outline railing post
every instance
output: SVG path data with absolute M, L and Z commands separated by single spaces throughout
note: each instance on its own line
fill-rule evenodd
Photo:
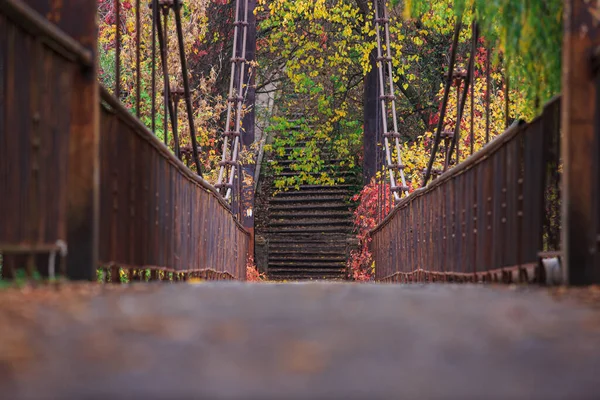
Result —
M 67 243 L 68 247 L 67 266 L 67 274 L 70 279 L 95 280 L 98 255 L 99 165 L 99 97 L 96 66 L 94 61 L 94 67 L 79 71 L 74 78 L 74 94 L 71 106 L 72 117 L 69 134 L 68 170 L 67 215 Z M 96 22 L 97 0 L 64 0 L 59 2 L 50 0 L 24 0 L 27 4 L 91 51 L 96 56 L 98 31 Z
M 583 0 L 566 0 L 564 10 L 564 30 L 562 87 L 563 91 L 562 124 L 563 135 L 562 140 L 563 178 L 562 205 L 562 245 L 564 253 L 564 282 L 574 285 L 592 284 L 600 282 L 600 270 L 592 264 L 597 248 L 593 220 L 592 184 L 594 164 L 593 138 L 595 117 L 597 106 L 595 81 L 590 61 L 592 47 L 600 45 L 600 28 L 596 16 L 600 9 L 596 3 Z

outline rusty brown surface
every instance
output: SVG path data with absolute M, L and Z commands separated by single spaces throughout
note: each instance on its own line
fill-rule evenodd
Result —
M 592 181 L 594 174 L 594 158 L 598 159 L 598 153 L 594 151 L 594 127 L 597 120 L 598 108 L 594 72 L 590 63 L 593 48 L 600 44 L 600 27 L 598 17 L 600 9 L 597 3 L 584 0 L 565 0 L 564 19 L 563 66 L 562 83 L 565 105 L 562 116 L 562 141 L 564 168 L 564 200 L 562 206 L 563 244 L 565 255 L 565 278 L 569 283 L 577 285 L 600 282 L 600 269 L 594 266 L 594 258 L 598 251 L 597 234 L 594 230 L 594 210 L 600 203 L 592 200 Z
M 104 267 L 117 266 L 130 269 L 148 268 L 182 272 L 200 272 L 208 274 L 212 279 L 232 277 L 245 280 L 249 235 L 234 218 L 227 205 L 211 186 L 186 167 L 148 130 L 103 89 L 102 98 L 107 103 L 101 110 L 100 174 L 101 179 L 100 224 L 100 265 Z
M 416 191 L 398 204 L 388 217 L 371 232 L 373 240 L 371 247 L 376 268 L 376 279 L 386 281 L 421 281 L 430 275 L 445 280 L 470 274 L 473 280 L 484 281 L 495 270 L 504 282 L 530 282 L 532 277 L 540 278 L 540 275 L 528 270 L 529 266 L 538 264 L 538 252 L 559 250 L 560 218 L 559 128 L 560 112 L 560 97 L 548 103 L 541 116 L 530 123 L 513 127 L 464 162 L 442 175 L 425 188 Z M 512 271 L 515 266 L 518 270 L 513 278 Z
M 67 106 L 70 117 L 69 126 L 61 132 L 68 138 L 67 169 L 67 189 L 59 194 L 66 196 L 67 241 L 70 251 L 67 260 L 67 273 L 73 279 L 82 279 L 91 280 L 95 278 L 95 266 L 97 261 L 98 233 L 98 168 L 99 100 L 96 79 L 96 67 L 95 56 L 97 48 L 96 0 L 28 0 L 24 2 L 92 53 L 94 59 L 90 67 L 73 69 L 71 73 L 73 92 L 68 98 L 70 102 Z
M 181 399 L 198 398 L 271 399 L 593 399 L 600 391 L 597 373 L 600 367 L 600 298 L 598 288 L 581 291 L 450 285 L 258 284 L 204 283 L 192 286 L 184 283 L 122 286 L 80 285 L 51 289 L 0 290 L 0 391 L 5 399 Z
M 69 206 L 69 170 L 78 168 L 73 162 L 72 147 L 77 136 L 76 128 L 85 130 L 84 135 L 93 134 L 80 124 L 86 117 L 82 108 L 82 91 L 81 72 L 91 53 L 38 16 L 23 4 L 7 1 L 0 6 L 0 26 L 1 34 L 0 57 L 2 68 L 0 72 L 0 166 L 1 218 L 3 222 L 0 228 L 0 250 L 4 251 L 6 265 L 5 276 L 14 273 L 11 267 L 21 267 L 26 257 L 29 264 L 33 259 L 27 254 L 50 253 L 66 248 L 70 229 L 68 220 L 79 211 Z M 48 258 L 46 254 L 42 263 L 39 257 L 34 263 L 47 266 Z M 79 230 L 80 239 L 84 240 L 87 232 Z

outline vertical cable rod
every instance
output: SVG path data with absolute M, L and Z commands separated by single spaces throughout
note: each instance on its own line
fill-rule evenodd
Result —
M 135 8 L 136 28 L 136 93 L 136 115 L 139 120 L 141 113 L 141 73 L 141 56 L 140 52 L 141 44 L 141 29 L 140 12 L 141 14 L 140 5 L 140 0 L 136 0 Z
M 175 18 L 181 66 L 182 70 L 182 79 L 183 83 L 184 97 L 188 119 L 192 149 L 192 153 L 198 176 L 202 176 L 202 166 L 199 158 L 195 124 L 194 123 L 193 109 L 191 97 L 191 92 L 188 73 L 187 62 L 185 55 L 183 32 L 181 17 L 181 0 L 176 0 L 174 7 Z M 177 148 L 180 146 L 177 142 Z
M 114 94 L 117 99 L 120 99 L 120 86 L 121 64 L 121 38 L 120 21 L 121 17 L 120 8 L 120 0 L 115 0 L 115 46 L 116 50 L 115 61 L 115 85 Z
M 217 184 L 214 186 L 221 191 L 221 193 L 225 192 L 224 197 L 227 201 L 231 197 L 234 186 L 234 180 L 236 172 L 239 168 L 239 164 L 238 160 L 240 149 L 240 143 L 242 115 L 244 78 L 244 74 L 246 61 L 246 48 L 248 25 L 248 0 L 236 0 L 235 6 L 234 39 L 231 62 L 231 71 L 227 113 L 226 124 L 223 135 L 223 144 L 222 161 L 219 163 L 220 167 Z M 238 38 L 240 31 L 241 27 L 242 41 L 240 51 L 240 57 L 237 56 L 239 42 Z M 229 149 L 229 141 L 230 137 L 232 142 L 231 151 Z M 237 88 L 235 88 L 236 76 L 238 77 L 237 82 Z M 240 4 L 242 7 L 240 16 Z M 233 120 L 233 130 L 231 126 Z M 223 182 L 227 179 L 227 183 Z
M 152 9 L 152 28 L 151 51 L 151 118 L 151 122 L 152 132 L 156 135 L 156 44 L 157 16 L 158 4 L 157 0 L 151 0 L 150 5 Z
M 486 96 L 485 100 L 486 104 L 486 122 L 485 143 L 488 144 L 490 137 L 490 113 L 491 93 L 490 95 L 491 87 L 491 70 L 490 66 L 491 60 L 491 47 L 488 43 L 486 54 Z
M 400 137 L 397 118 L 395 97 L 394 92 L 393 71 L 389 33 L 389 19 L 385 2 L 381 5 L 383 17 L 380 17 L 380 9 L 379 0 L 374 0 L 375 27 L 377 39 L 377 63 L 380 86 L 380 97 L 383 135 L 385 150 L 386 167 L 389 172 L 390 188 L 394 195 L 395 202 L 401 199 L 400 191 L 407 195 L 409 190 L 406 184 L 401 157 Z M 390 104 L 390 111 L 392 115 L 393 131 L 388 131 L 388 101 Z M 394 138 L 394 142 L 397 162 L 393 163 L 393 156 L 389 138 Z M 385 38 L 386 56 L 383 56 L 383 49 L 381 35 L 382 28 Z M 387 95 L 384 75 L 384 62 L 385 62 L 388 75 Z M 398 170 L 401 184 L 401 186 L 397 186 L 395 170 Z
M 442 129 L 443 129 L 449 94 L 453 82 L 453 78 L 454 64 L 455 66 L 460 31 L 462 27 L 462 15 L 459 16 L 455 25 L 455 28 L 451 52 L 446 84 L 444 90 L 444 94 L 438 122 L 430 157 L 423 179 L 422 186 L 426 186 L 431 174 L 436 155 L 439 147 L 442 136 Z

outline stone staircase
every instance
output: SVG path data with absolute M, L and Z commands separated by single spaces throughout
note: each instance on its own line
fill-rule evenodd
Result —
M 275 172 L 273 166 L 275 162 L 284 168 L 277 176 L 293 176 L 301 173 L 293 170 L 292 165 L 299 162 L 292 157 L 294 148 L 285 148 L 284 156 L 268 155 L 261 183 L 257 207 L 256 248 L 257 255 L 256 260 L 259 269 L 265 272 L 270 280 L 342 280 L 347 278 L 346 265 L 349 252 L 354 243 L 351 196 L 357 191 L 359 178 L 354 172 L 339 167 L 339 160 L 332 158 L 324 160 L 324 169 L 331 176 L 344 177 L 345 182 L 336 186 L 314 185 L 301 185 L 299 189 L 292 189 L 276 193 L 273 183 Z M 298 143 L 295 148 L 302 147 L 303 143 Z

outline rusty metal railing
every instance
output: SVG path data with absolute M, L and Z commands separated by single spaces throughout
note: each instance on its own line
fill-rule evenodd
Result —
M 80 89 L 77 85 L 77 76 L 92 68 L 93 60 L 91 52 L 19 1 L 0 1 L 0 252 L 3 256 L 3 277 L 14 278 L 17 269 L 24 268 L 30 277 L 37 271 L 43 276 L 65 271 L 65 256 L 67 252 L 67 188 L 70 130 Z
M 96 82 L 95 58 L 93 54 L 24 3 L 16 0 L 0 1 L 0 157 L 0 253 L 3 257 L 2 278 L 14 278 L 16 270 L 25 267 L 29 278 L 38 270 L 42 275 L 53 275 L 57 266 L 61 275 L 77 279 L 95 279 L 97 266 L 109 270 L 110 281 L 117 282 L 121 269 L 126 269 L 131 279 L 136 272 L 140 280 L 145 280 L 146 271 L 151 269 L 150 278 L 158 279 L 167 272 L 181 278 L 194 276 L 210 279 L 245 279 L 249 237 L 217 190 L 190 169 L 113 95 Z M 79 8 L 87 13 L 86 29 L 94 22 L 96 2 L 73 0 L 69 6 L 48 12 L 68 28 L 79 25 L 72 23 L 77 16 L 73 10 Z M 153 0 L 154 10 L 159 3 L 165 13 L 174 8 L 180 51 L 184 49 L 181 40 L 180 1 Z M 188 82 L 184 77 L 184 88 L 174 92 L 184 97 L 189 115 L 191 110 Z M 68 256 L 65 269 L 65 252 L 72 242 L 80 242 Z M 116 79 L 115 96 L 120 94 L 119 79 Z M 117 0 L 117 25 L 120 11 Z M 172 103 L 166 98 L 165 108 Z M 118 48 L 116 64 L 120 64 Z M 182 74 L 187 74 L 184 64 Z
M 465 161 L 401 201 L 389 215 L 371 233 L 371 244 L 377 280 L 388 282 L 433 281 L 538 281 L 543 279 L 543 268 L 538 268 L 540 253 L 559 250 L 560 224 L 560 98 L 555 98 L 547 104 L 541 116 L 530 123 L 512 127 Z
M 115 266 L 132 270 L 144 269 L 198 275 L 211 271 L 237 279 L 245 279 L 249 235 L 235 219 L 224 200 L 212 186 L 190 170 L 155 136 L 114 97 L 102 88 L 101 95 L 104 104 L 101 111 L 100 161 L 100 253 L 100 265 L 115 272 Z

